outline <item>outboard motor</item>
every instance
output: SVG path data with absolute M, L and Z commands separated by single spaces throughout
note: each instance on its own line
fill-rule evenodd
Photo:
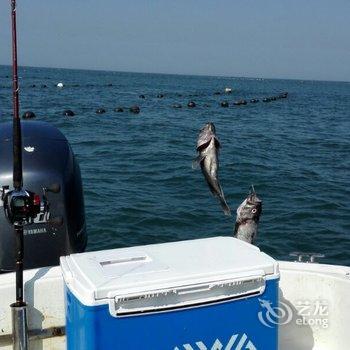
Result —
M 48 123 L 33 121 L 22 121 L 23 181 L 25 187 L 33 191 L 34 206 L 37 205 L 38 214 L 34 220 L 33 224 L 24 227 L 24 265 L 25 269 L 46 266 L 58 265 L 60 256 L 84 251 L 87 240 L 82 183 L 79 166 L 67 140 L 60 131 Z M 12 189 L 13 158 L 12 145 L 13 123 L 1 123 L 0 128 L 0 272 L 13 271 L 15 266 L 15 236 L 13 232 L 13 227 L 6 218 L 3 203 L 6 192 Z

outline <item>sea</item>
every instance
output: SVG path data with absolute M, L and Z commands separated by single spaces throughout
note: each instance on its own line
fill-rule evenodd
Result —
M 336 82 L 208 76 L 171 75 L 20 67 L 20 112 L 33 111 L 37 120 L 48 122 L 61 130 L 70 143 L 79 162 L 83 179 L 88 236 L 88 251 L 217 236 L 232 236 L 236 217 L 236 209 L 249 193 L 252 183 L 263 202 L 263 210 L 256 244 L 265 252 L 278 259 L 293 260 L 292 252 L 324 254 L 318 261 L 326 263 L 350 265 L 350 82 Z M 216 198 L 212 196 L 200 170 L 192 170 L 192 161 L 196 155 L 196 141 L 200 128 L 208 121 L 214 122 L 221 144 L 219 178 L 233 215 L 229 217 L 224 215 Z M 11 67 L 0 65 L 0 123 L 12 119 L 12 96 Z M 288 98 L 262 103 L 263 98 L 277 95 L 288 91 Z M 129 108 L 135 105 L 140 107 L 140 114 L 129 113 Z M 67 109 L 74 111 L 75 117 L 65 117 L 62 112 Z M 247 100 L 248 104 L 237 106 L 232 103 L 242 99 Z M 188 101 L 195 102 L 196 108 L 187 108 Z M 105 108 L 105 114 L 96 114 L 97 108 Z M 225 87 L 232 88 L 232 94 L 224 94 Z M 230 103 L 228 109 L 220 106 L 223 101 Z M 260 99 L 258 103 L 249 103 L 252 98 Z M 173 108 L 173 104 L 181 104 L 183 108 Z M 117 107 L 122 107 L 124 112 L 115 112 Z M 64 84 L 64 88 L 56 88 L 59 82 Z

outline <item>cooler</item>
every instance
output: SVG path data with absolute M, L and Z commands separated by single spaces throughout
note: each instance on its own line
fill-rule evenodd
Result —
M 231 237 L 216 237 L 212 238 L 84 253 L 61 257 L 61 266 L 65 282 L 66 294 L 66 332 L 68 349 L 163 350 L 257 350 L 277 350 L 278 330 L 277 322 L 273 317 L 278 309 L 278 287 L 279 275 L 277 262 L 254 246 Z

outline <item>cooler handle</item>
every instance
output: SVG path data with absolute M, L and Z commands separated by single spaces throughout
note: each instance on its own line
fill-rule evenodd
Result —
M 228 279 L 210 282 L 156 290 L 151 290 L 147 292 L 115 296 L 109 300 L 109 310 L 111 315 L 115 317 L 130 316 L 138 315 L 148 313 L 153 313 L 178 310 L 186 308 L 203 306 L 214 303 L 225 302 L 236 299 L 247 298 L 262 294 L 265 290 L 266 280 L 261 273 L 256 275 L 247 277 L 243 279 Z

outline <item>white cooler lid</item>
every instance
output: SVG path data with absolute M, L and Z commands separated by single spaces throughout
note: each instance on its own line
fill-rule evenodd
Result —
M 179 287 L 200 285 L 222 281 L 246 279 L 250 277 L 257 277 L 261 279 L 269 279 L 278 278 L 278 265 L 274 259 L 260 251 L 257 247 L 231 237 L 216 237 L 212 238 L 201 239 L 116 249 L 74 254 L 60 259 L 63 276 L 68 287 L 81 302 L 86 305 L 93 305 L 105 303 L 107 299 L 122 299 L 127 296 Z

